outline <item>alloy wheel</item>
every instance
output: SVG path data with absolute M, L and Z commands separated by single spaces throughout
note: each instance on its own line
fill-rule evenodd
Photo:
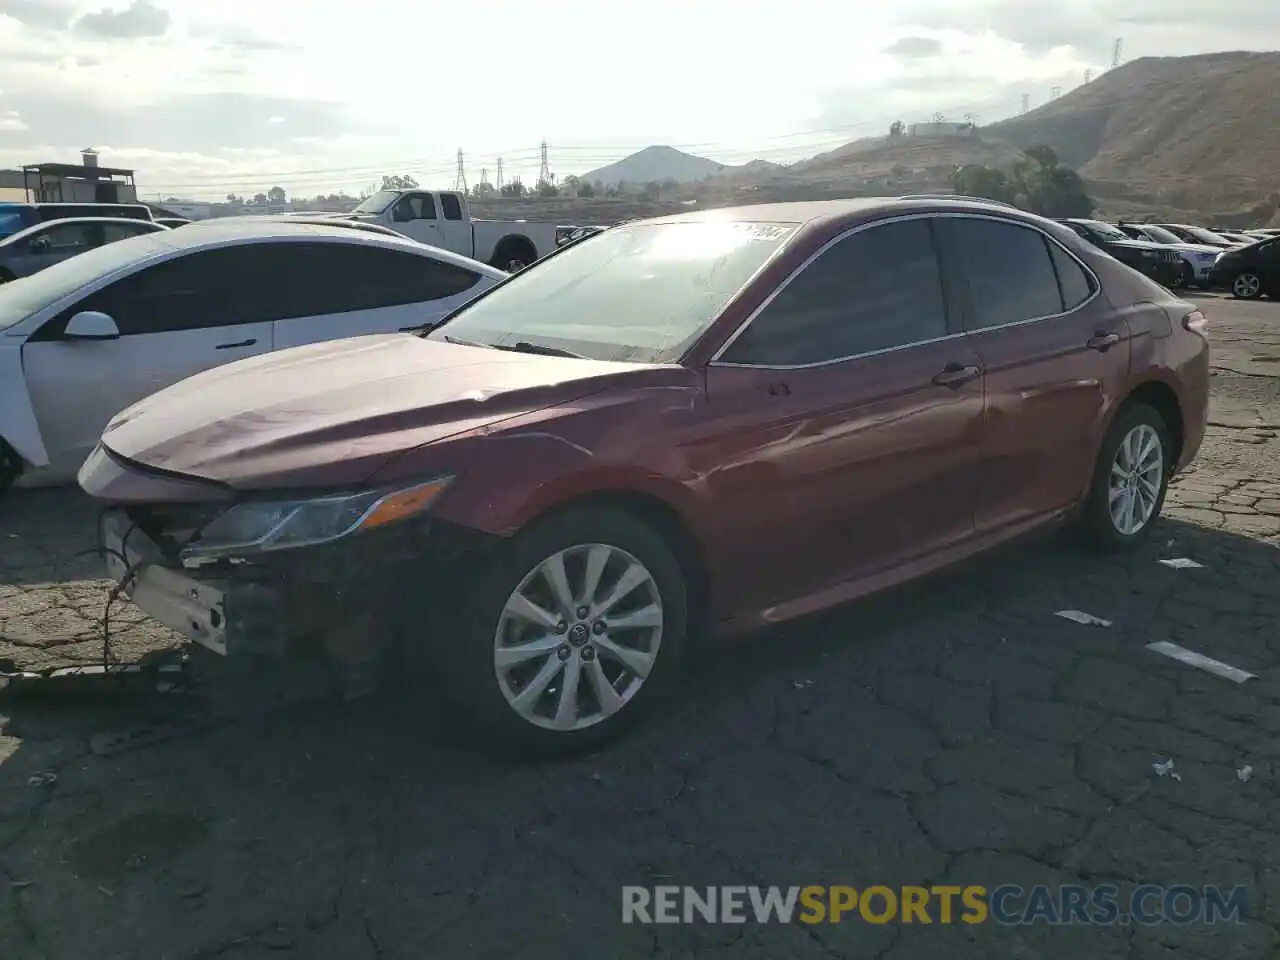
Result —
M 1119 445 L 1112 463 L 1108 488 L 1108 508 L 1112 523 L 1118 533 L 1127 536 L 1135 534 L 1144 528 L 1153 516 L 1160 494 L 1164 470 L 1164 458 L 1161 440 L 1157 431 L 1150 424 L 1139 424 L 1128 432 Z
M 499 687 L 509 706 L 526 722 L 552 731 L 573 731 L 591 727 L 619 712 L 639 691 L 654 668 L 662 641 L 664 617 L 660 592 L 651 572 L 633 554 L 614 546 L 591 542 L 561 550 L 543 560 L 524 577 L 503 606 L 494 638 L 494 667 Z
M 1232 292 L 1236 297 L 1248 299 L 1256 297 L 1259 293 L 1261 288 L 1261 279 L 1254 273 L 1244 273 L 1235 278 L 1232 287 Z

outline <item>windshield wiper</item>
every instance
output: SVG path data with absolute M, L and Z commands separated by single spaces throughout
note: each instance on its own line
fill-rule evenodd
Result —
M 493 345 L 471 341 L 449 335 L 442 335 L 442 339 L 451 344 L 475 347 L 493 348 Z
M 579 359 L 587 359 L 582 355 L 565 349 L 524 341 L 519 341 L 509 346 L 500 347 L 511 351 L 546 356 Z

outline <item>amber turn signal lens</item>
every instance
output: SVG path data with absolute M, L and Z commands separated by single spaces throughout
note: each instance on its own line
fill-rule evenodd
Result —
M 371 529 L 395 522 L 426 510 L 444 491 L 450 483 L 450 478 L 444 478 L 391 494 L 378 502 L 360 525 L 360 529 Z

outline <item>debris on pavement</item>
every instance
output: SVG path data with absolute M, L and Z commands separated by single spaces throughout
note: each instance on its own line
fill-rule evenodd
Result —
M 1174 769 L 1174 762 L 1171 758 L 1166 760 L 1154 763 L 1152 765 L 1153 770 L 1158 776 L 1163 777 L 1167 776 L 1176 781 L 1180 782 L 1182 778 Z
M 38 788 L 48 786 L 54 784 L 58 778 L 56 773 L 49 771 L 43 771 L 29 777 L 27 783 L 29 787 Z
M 1079 610 L 1062 610 L 1057 612 L 1053 615 L 1084 625 L 1090 625 L 1104 627 L 1108 627 L 1112 625 L 1111 621 L 1103 619 Z
M 1236 771 L 1237 779 L 1242 783 L 1247 783 L 1252 779 L 1253 773 L 1253 769 L 1251 765 L 1246 764 Z
M 793 687 L 798 690 L 813 686 L 816 682 L 815 680 L 807 679 L 797 680 L 793 681 Z
M 1254 679 L 1256 675 L 1236 667 L 1206 656 L 1168 641 L 1157 641 L 1147 645 L 1147 649 L 1183 663 L 1237 683 L 1242 683 L 1250 679 Z
M 1161 564 L 1174 569 L 1203 569 L 1203 564 L 1189 558 L 1184 558 L 1164 559 L 1157 561 Z

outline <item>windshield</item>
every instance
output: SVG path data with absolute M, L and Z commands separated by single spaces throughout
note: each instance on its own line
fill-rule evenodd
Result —
M 0 330 L 10 327 L 37 311 L 72 293 L 98 278 L 146 258 L 151 253 L 172 246 L 164 239 L 171 231 L 156 231 L 107 244 L 54 264 L 36 273 L 0 285 Z
M 1087 227 L 1093 230 L 1093 232 L 1105 239 L 1112 240 L 1127 240 L 1132 239 L 1122 231 L 1116 227 L 1104 222 L 1098 221 L 1084 221 Z
M 1189 226 L 1184 229 L 1198 240 L 1210 244 L 1221 244 L 1225 243 L 1230 244 L 1231 242 L 1221 235 L 1200 227 Z
M 367 198 L 354 208 L 353 213 L 377 215 L 385 211 L 400 195 L 399 191 L 381 190 Z
M 1177 235 L 1162 227 L 1145 225 L 1140 229 L 1151 239 L 1160 243 L 1166 243 L 1179 244 L 1183 242 Z
M 795 224 L 701 221 L 618 226 L 572 247 L 492 290 L 428 336 L 432 340 L 454 339 L 487 346 L 509 347 L 521 344 L 565 350 L 597 360 L 652 362 L 673 362 L 706 329 L 732 297 L 795 231 Z

